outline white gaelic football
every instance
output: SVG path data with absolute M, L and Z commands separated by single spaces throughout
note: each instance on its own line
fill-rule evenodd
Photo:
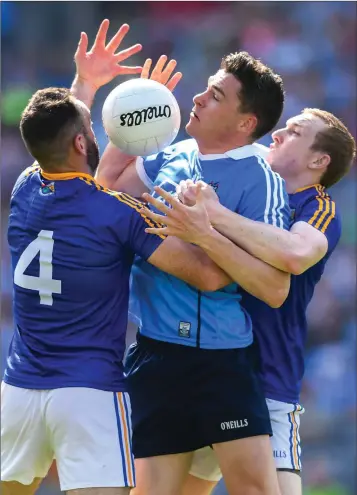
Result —
M 125 153 L 137 156 L 145 156 L 159 152 L 172 143 L 179 131 L 181 119 L 179 107 L 173 94 L 163 85 L 155 81 L 137 78 L 124 82 L 111 91 L 105 101 L 102 112 L 103 125 L 111 142 Z

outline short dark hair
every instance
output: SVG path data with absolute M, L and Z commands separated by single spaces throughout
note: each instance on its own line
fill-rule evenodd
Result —
M 257 117 L 257 125 L 252 137 L 257 140 L 272 130 L 278 122 L 282 114 L 284 103 L 284 93 L 283 82 L 280 76 L 274 72 L 260 61 L 251 56 L 246 52 L 238 52 L 227 55 L 222 59 L 221 68 L 227 72 L 235 76 L 242 86 L 238 96 L 241 102 L 241 112 L 252 113 Z
M 314 108 L 305 108 L 302 113 L 305 114 L 311 114 L 321 119 L 326 124 L 326 128 L 317 133 L 315 140 L 311 148 L 315 151 L 319 151 L 330 155 L 330 162 L 326 170 L 320 180 L 320 184 L 327 188 L 338 182 L 342 177 L 348 173 L 356 156 L 356 144 L 355 140 L 342 121 L 332 114 L 326 111 Z
M 64 162 L 68 155 L 70 145 L 77 133 L 85 132 L 83 117 L 70 90 L 66 88 L 60 88 L 52 87 L 39 90 L 32 96 L 22 115 L 20 123 L 20 129 L 23 140 L 28 150 L 41 166 L 46 169 L 46 163 L 60 164 Z

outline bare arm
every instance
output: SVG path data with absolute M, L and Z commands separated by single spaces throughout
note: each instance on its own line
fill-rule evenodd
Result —
M 273 267 L 249 254 L 212 228 L 210 233 L 205 237 L 200 238 L 197 245 L 201 247 L 215 263 L 223 269 L 235 281 L 246 291 L 264 302 L 270 306 L 276 308 L 281 306 L 285 300 L 289 292 L 290 286 L 290 275 Z
M 326 254 L 328 247 L 328 242 L 325 235 L 305 221 L 299 221 L 294 224 L 290 231 L 283 230 L 274 226 L 248 219 L 227 209 L 219 203 L 218 197 L 212 188 L 204 183 L 200 183 L 200 193 L 212 225 L 223 235 L 231 240 L 247 252 L 282 271 L 298 275 L 302 273 L 315 264 Z M 182 181 L 178 189 L 179 197 L 185 204 L 195 205 L 198 185 L 190 181 Z M 314 209 L 310 212 L 313 218 Z
M 136 198 L 140 198 L 144 192 L 148 192 L 149 190 L 139 176 L 136 169 L 136 159 L 138 158 L 126 154 L 109 142 L 100 160 L 96 175 L 96 179 L 102 186 L 107 187 L 115 191 L 119 191 L 127 193 Z
M 147 59 L 143 67 L 121 65 L 122 62 L 141 50 L 142 46 L 138 44 L 117 52 L 130 27 L 124 23 L 110 41 L 106 41 L 109 24 L 109 20 L 105 19 L 101 24 L 92 47 L 88 52 L 88 39 L 87 34 L 82 32 L 78 47 L 74 57 L 76 65 L 76 75 L 72 84 L 71 90 L 74 96 L 85 103 L 90 110 L 96 93 L 99 88 L 113 80 L 116 76 L 124 74 L 141 74 L 141 78 L 149 78 L 152 63 L 151 59 Z M 135 165 L 136 157 L 124 153 L 109 142 L 100 161 L 96 175 L 96 179 L 104 186 L 118 191 L 122 191 L 138 197 L 148 190 L 136 172 Z M 167 57 L 163 55 L 159 59 L 152 71 L 150 78 L 165 85 L 172 91 L 182 78 L 182 72 L 173 73 L 177 64 L 175 60 L 170 60 L 166 65 Z
M 233 282 L 227 274 L 218 267 L 200 248 L 191 245 L 175 237 L 169 236 L 162 243 L 148 259 L 147 261 L 161 270 L 166 272 L 179 278 L 203 291 L 215 291 Z
M 248 292 L 273 307 L 279 307 L 287 297 L 290 286 L 290 275 L 275 268 L 254 257 L 214 230 L 211 226 L 205 208 L 199 199 L 194 207 L 187 207 L 158 187 L 154 189 L 171 205 L 172 209 L 148 195 L 144 198 L 167 216 L 158 215 L 150 211 L 144 213 L 157 222 L 167 225 L 163 228 L 146 229 L 148 232 L 179 236 L 183 240 L 194 243 L 201 247 L 213 261 L 225 271 L 236 282 Z
M 270 225 L 248 219 L 232 212 L 219 204 L 210 213 L 211 223 L 218 231 L 249 253 L 280 270 L 297 275 L 302 273 L 322 259 L 328 248 L 328 243 L 324 234 L 305 222 L 297 222 L 289 232 Z
M 96 175 L 98 182 L 104 186 L 117 191 L 121 191 L 136 197 L 141 197 L 143 193 L 148 191 L 149 189 L 138 172 L 136 165 L 137 158 L 126 154 L 120 150 L 111 143 L 109 143 L 106 148 L 101 158 Z M 164 68 L 167 61 L 167 57 L 163 55 L 159 59 L 156 65 L 153 69 L 150 78 L 165 85 L 172 92 L 182 77 L 182 73 L 178 72 L 172 75 L 177 64 L 175 60 L 170 60 L 165 68 Z M 147 59 L 143 67 L 141 74 L 141 78 L 149 78 L 152 61 Z

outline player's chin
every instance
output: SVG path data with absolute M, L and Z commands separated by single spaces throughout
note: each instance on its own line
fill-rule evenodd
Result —
M 185 128 L 186 132 L 192 137 L 195 137 L 196 133 L 195 134 L 196 121 L 195 123 L 194 119 L 190 118 L 190 119 L 186 125 Z

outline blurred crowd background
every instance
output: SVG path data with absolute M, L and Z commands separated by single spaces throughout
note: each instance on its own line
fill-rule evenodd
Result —
M 143 43 L 143 52 L 134 57 L 133 65 L 141 65 L 147 56 L 155 60 L 163 53 L 175 58 L 184 77 L 175 92 L 182 111 L 182 121 L 186 123 L 192 104 L 192 97 L 206 87 L 208 77 L 218 69 L 222 56 L 233 51 L 246 50 L 269 65 L 283 77 L 286 91 L 285 111 L 280 124 L 306 107 L 317 107 L 333 112 L 346 123 L 356 138 L 356 2 L 351 2 L 33 2 L 1 2 L 1 111 L 1 221 L 1 279 L 2 297 L 1 330 L 3 361 L 12 335 L 11 288 L 10 262 L 6 239 L 9 198 L 13 184 L 19 173 L 32 162 L 21 141 L 18 125 L 21 112 L 34 90 L 49 86 L 70 86 L 74 73 L 73 56 L 82 30 L 87 32 L 91 42 L 102 19 L 107 17 L 111 20 L 110 35 L 123 23 L 128 22 L 132 28 L 124 43 L 125 47 L 137 42 Z M 304 495 L 353 495 L 357 493 L 355 474 L 356 442 L 356 193 L 357 179 L 355 166 L 351 173 L 331 191 L 342 213 L 343 233 L 339 246 L 329 263 L 308 310 L 309 328 L 306 371 L 301 401 L 307 411 L 302 418 L 303 465 Z M 102 152 L 107 143 L 101 124 L 101 107 L 111 85 L 99 91 L 93 110 L 96 135 Z M 40 490 L 41 495 L 55 495 L 59 492 L 54 468 Z M 134 330 L 129 328 L 128 341 L 134 339 Z M 215 493 L 223 495 L 225 491 L 223 484 Z M 270 135 L 260 142 L 269 145 Z M 178 138 L 186 137 L 182 128 Z

